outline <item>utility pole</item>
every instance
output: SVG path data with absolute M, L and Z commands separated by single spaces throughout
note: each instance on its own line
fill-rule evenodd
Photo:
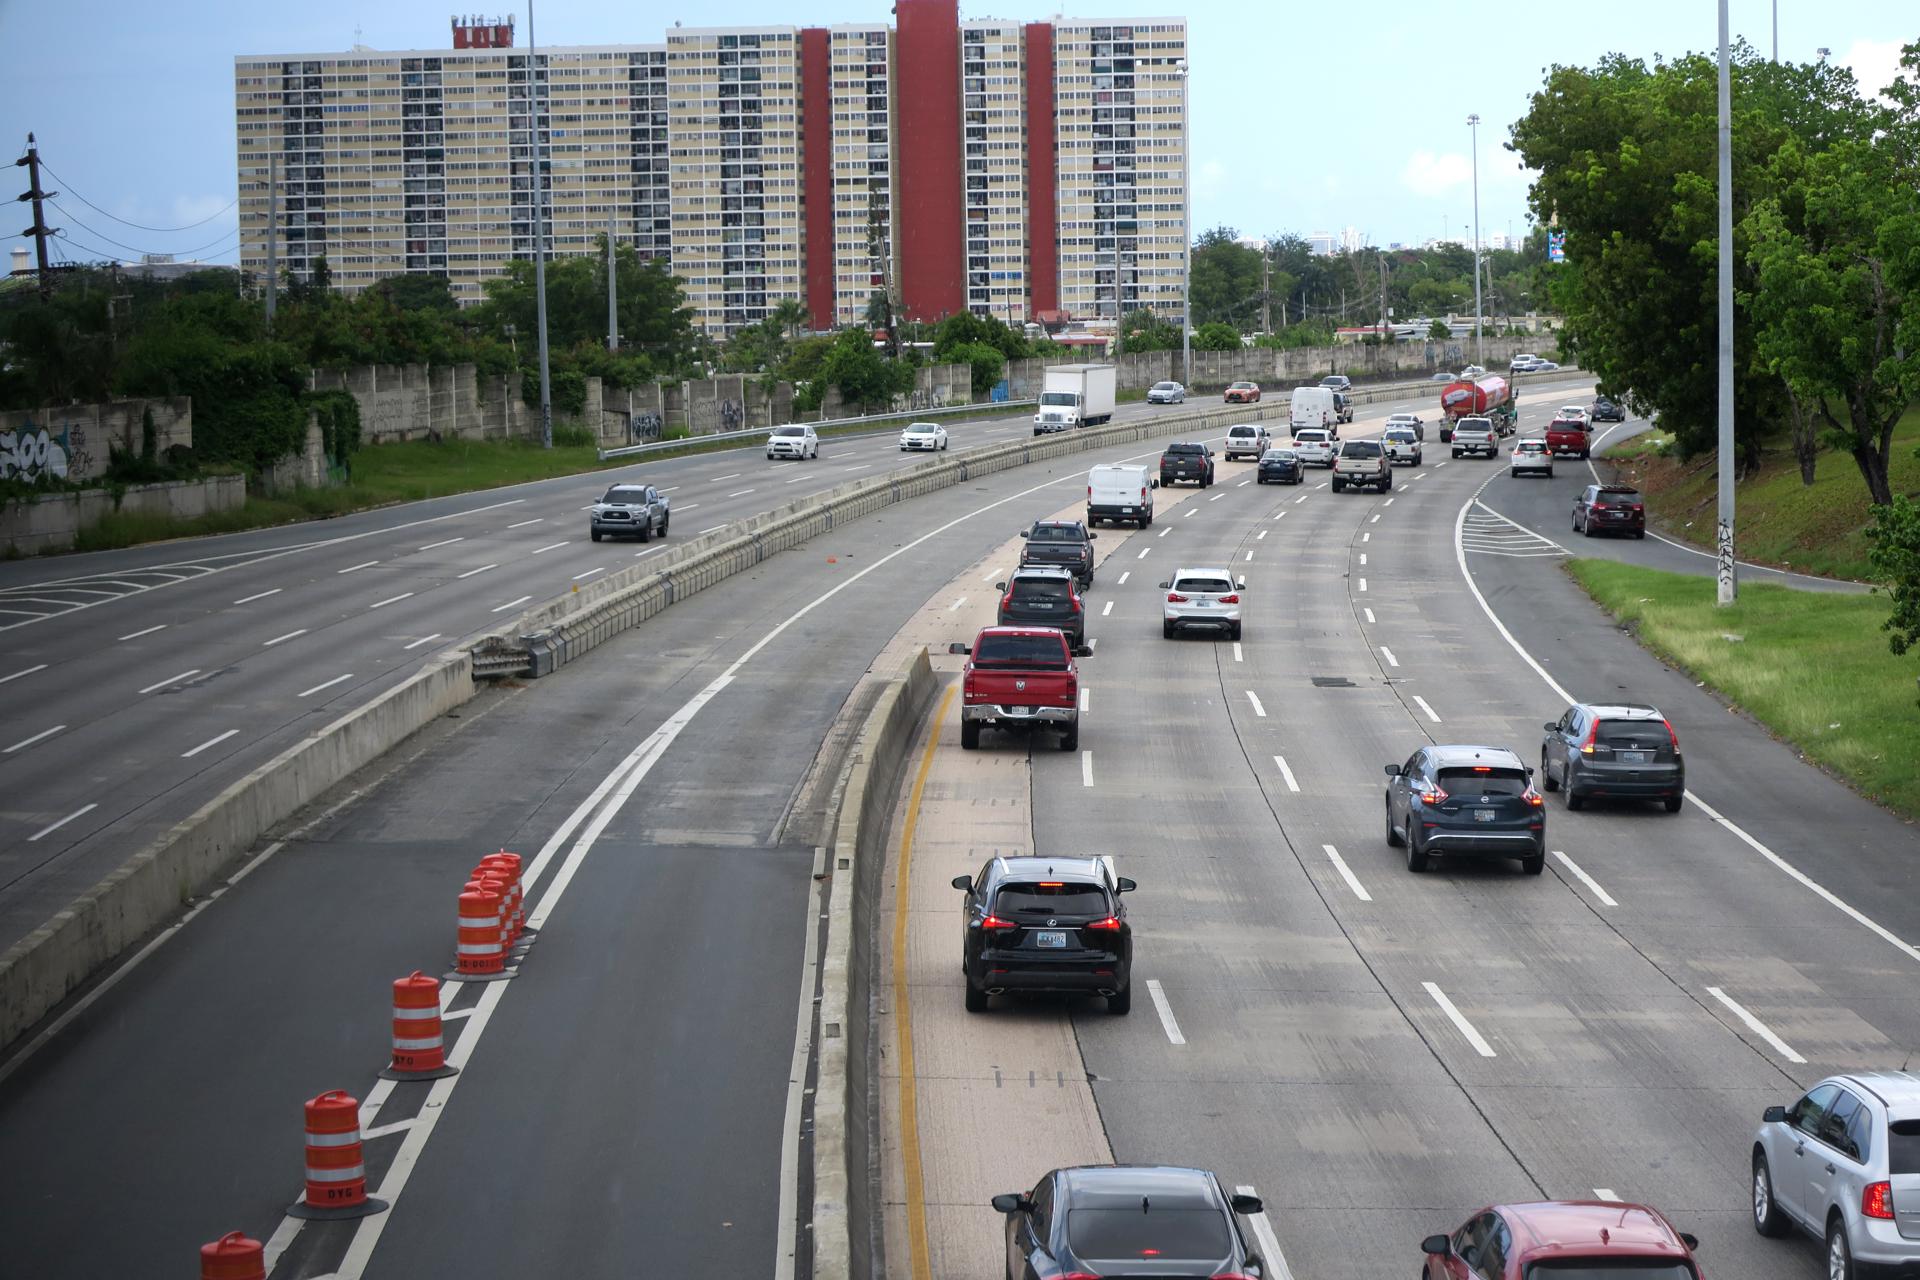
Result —
M 18 197 L 18 202 L 31 201 L 34 224 L 20 234 L 34 236 L 36 249 L 38 291 L 43 302 L 51 296 L 51 285 L 46 240 L 53 230 L 45 225 L 43 202 L 59 192 L 42 192 L 40 184 L 38 151 L 34 135 L 29 132 L 26 155 L 16 161 L 16 167 L 25 166 L 29 168 L 29 190 Z
M 1772 7 L 1772 61 L 1778 63 L 1779 59 L 1778 48 L 1778 0 L 1773 0 Z
M 1184 58 L 1179 62 L 1177 71 L 1182 91 L 1181 116 L 1183 163 L 1182 211 L 1183 251 L 1182 366 L 1182 385 L 1191 386 L 1191 252 L 1192 248 L 1190 174 L 1191 131 L 1188 110 L 1190 63 Z
M 1728 606 L 1737 601 L 1737 581 L 1734 542 L 1734 348 L 1732 190 L 1729 27 L 1728 0 L 1719 0 L 1718 110 L 1718 436 L 1717 605 Z
M 545 126 L 532 1 L 528 0 L 528 63 L 533 134 L 535 265 L 537 328 L 540 374 L 540 415 L 542 448 L 552 449 L 552 414 L 545 276 L 546 242 L 546 190 L 547 176 L 542 138 Z
M 277 281 L 277 155 L 269 156 L 267 248 L 266 269 L 265 316 L 268 327 L 272 326 L 276 309 Z
M 607 255 L 606 262 L 608 297 L 608 351 L 613 352 L 618 350 L 618 333 L 616 255 L 614 246 L 615 218 L 614 209 L 609 207 L 607 233 Z
M 1473 253 L 1475 298 L 1475 312 L 1476 364 L 1484 366 L 1483 331 L 1483 312 L 1481 286 L 1481 240 L 1477 185 L 1477 126 L 1480 121 L 1479 114 L 1469 114 L 1468 121 L 1472 134 L 1473 207 L 1474 211 L 1473 236 L 1474 240 Z
M 1380 315 L 1381 337 L 1383 342 L 1387 341 L 1389 332 L 1388 313 L 1386 302 L 1386 265 L 1383 251 L 1375 256 L 1379 267 L 1380 285 Z
M 1271 275 L 1271 243 L 1263 243 L 1262 334 L 1270 336 L 1272 332 L 1271 319 L 1270 279 Z

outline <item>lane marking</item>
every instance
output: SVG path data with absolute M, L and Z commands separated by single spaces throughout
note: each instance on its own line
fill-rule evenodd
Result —
M 1190 518 L 1197 513 L 1197 508 L 1193 508 L 1189 507 L 1182 512 L 1182 518 Z M 1163 537 L 1166 530 L 1161 530 Z
M 410 1118 L 371 1128 L 362 1128 L 361 1137 L 364 1142 L 403 1132 L 411 1128 L 415 1121 Z
M 158 624 L 153 626 L 118 637 L 119 641 L 123 642 L 142 637 L 167 628 L 167 624 Z
M 1763 1039 L 1782 1056 L 1794 1064 L 1805 1064 L 1807 1060 L 1796 1052 L 1753 1014 L 1726 994 L 1719 986 L 1707 986 L 1706 991 L 1728 1009 L 1754 1033 Z
M 496 614 L 526 603 L 532 598 L 529 594 L 523 596 L 498 606 L 489 611 Z
M 783 484 L 790 484 L 802 482 L 810 478 L 809 476 L 801 475 L 782 481 Z
M 11 754 L 30 746 L 65 730 L 68 726 L 64 724 L 60 724 L 33 736 L 18 742 L 4 749 L 0 754 Z
M 1617 1203 L 1622 1202 L 1622 1198 L 1612 1188 L 1594 1188 L 1595 1199 Z
M 23 669 L 5 677 L 0 677 L 0 685 L 27 675 L 46 669 L 48 664 L 42 663 L 31 667 Z
M 1252 481 L 1249 479 L 1244 479 L 1238 483 L 1236 487 L 1244 487 Z
M 1294 500 L 1295 505 L 1297 505 L 1305 502 L 1309 495 L 1303 493 Z
M 498 567 L 497 563 L 491 563 L 472 569 L 456 575 L 456 579 L 461 580 L 472 577 Z
M 727 473 L 727 474 L 711 477 L 711 481 L 716 483 L 735 478 L 745 473 Z
M 800 1129 L 797 1119 L 803 1113 L 807 1091 L 808 1066 L 812 1056 L 812 1004 L 818 976 L 819 929 L 810 927 L 805 931 L 793 1050 L 790 1062 L 780 1161 L 780 1189 L 777 1204 L 777 1222 L 790 1225 L 797 1221 L 798 1176 Z M 827 848 L 815 847 L 813 883 L 808 896 L 809 922 L 820 920 L 828 905 Z M 798 1240 L 783 1227 L 779 1234 L 773 1280 L 794 1280 Z
M 1261 1247 L 1260 1251 L 1262 1259 L 1267 1263 L 1274 1280 L 1294 1280 L 1267 1214 L 1263 1209 L 1262 1213 L 1247 1216 L 1247 1220 Z M 1237 1194 L 1252 1195 L 1257 1194 L 1253 1185 L 1243 1185 L 1235 1188 Z
M 1114 601 L 1108 599 L 1104 605 L 1101 616 L 1105 617 L 1110 615 L 1114 605 Z
M 508 525 L 506 529 L 511 530 L 520 528 L 543 522 L 545 518 L 541 517 L 515 523 Z
M 188 670 L 140 689 L 136 693 L 143 695 L 179 682 L 200 673 L 201 668 Z
M 1092 750 L 1086 749 L 1081 752 L 1081 760 L 1083 780 L 1083 786 L 1091 788 L 1094 784 Z
M 57 830 L 98 807 L 97 802 L 90 803 L 61 819 L 43 828 L 28 838 L 28 842 L 35 842 Z
M 1147 979 L 1146 984 L 1149 995 L 1156 1008 L 1160 1020 L 1171 1044 L 1175 1046 L 1181 1046 L 1187 1044 L 1158 979 Z
M 1171 531 L 1171 526 L 1167 526 L 1160 529 L 1156 536 L 1159 537 L 1166 537 Z
M 700 536 L 726 528 L 728 526 L 724 523 L 721 525 L 711 526 L 696 533 L 696 537 Z
M 1362 539 L 1363 544 L 1366 543 L 1370 543 L 1371 535 L 1371 531 L 1363 532 Z
M 1368 589 L 1367 580 L 1365 577 L 1358 578 L 1358 590 L 1365 593 Z
M 298 694 L 297 697 L 304 698 L 342 683 L 352 678 L 352 673 L 347 673 L 308 689 Z
M 1244 561 L 1250 562 L 1253 558 L 1253 551 L 1250 549 L 1245 552 Z
M 403 650 L 411 650 L 426 644 L 441 637 L 441 633 L 434 633 L 403 646 Z
M 981 580 L 984 582 L 993 582 L 999 575 L 1001 571 L 996 568 L 991 568 L 984 576 Z
M 367 607 L 371 610 L 380 608 L 412 597 L 416 594 L 410 591 L 393 596 L 374 603 Z
M 302 628 L 271 639 L 263 643 L 262 647 L 271 647 L 308 633 L 306 628 Z
M 860 464 L 856 466 L 843 468 L 842 471 L 851 472 L 870 468 L 873 464 Z
M 1360 553 L 1359 558 L 1359 562 L 1361 566 L 1366 566 L 1368 561 L 1368 557 L 1366 553 Z
M 283 588 L 275 588 L 253 594 L 233 601 L 232 604 L 236 606 L 245 604 L 279 594 L 283 591 Z
M 1244 661 L 1242 646 L 1241 642 L 1235 641 L 1233 645 L 1234 661 L 1239 662 Z
M 1552 854 L 1606 906 L 1615 907 L 1619 905 L 1594 879 L 1562 851 L 1554 850 Z
M 1397 658 L 1387 646 L 1379 646 L 1381 652 L 1386 659 L 1390 667 L 1397 668 L 1401 665 Z
M 1396 499 L 1394 498 L 1388 498 L 1383 504 L 1383 508 L 1392 506 Z
M 1283 779 L 1290 792 L 1299 793 L 1301 789 L 1298 784 L 1292 771 L 1283 756 L 1277 755 L 1272 757 L 1280 771 Z
M 368 567 L 372 567 L 381 562 L 376 559 L 367 561 L 335 571 L 342 575 L 354 572 Z
M 967 603 L 968 597 L 962 596 L 957 599 L 948 606 L 948 612 L 956 611 Z
M 1228 495 L 1222 494 L 1215 494 L 1207 500 L 1212 501 L 1219 501 Z
M 1137 559 L 1145 559 L 1151 550 L 1151 546 L 1142 547 Z
M 1418 695 L 1414 695 L 1413 700 L 1433 723 L 1440 723 L 1441 719 L 1424 698 Z
M 1363 607 L 1363 612 L 1365 619 L 1368 624 L 1375 624 L 1376 620 L 1372 610 L 1368 608 Z
M 672 486 L 661 487 L 658 491 L 662 493 L 670 493 L 678 490 L 681 486 L 676 485 Z
M 601 566 L 573 576 L 572 581 L 577 582 L 595 575 L 606 571 L 606 566 Z
M 1260 700 L 1255 692 L 1247 689 L 1246 695 L 1250 702 L 1257 717 L 1265 718 L 1267 714 Z
M 1332 864 L 1359 900 L 1371 903 L 1371 897 L 1343 858 L 1332 844 L 1323 844 L 1323 849 Z
M 417 549 L 423 552 L 454 544 L 464 540 L 464 536 L 459 536 L 447 539 L 428 544 Z
M 1421 984 L 1435 1002 L 1463 1035 L 1480 1056 L 1490 1058 L 1498 1056 L 1493 1048 L 1458 1009 L 1444 991 L 1432 982 L 1426 981 Z
M 204 742 L 192 749 L 182 753 L 181 758 L 191 758 L 212 747 L 236 735 L 240 731 L 237 729 L 230 729 Z
M 1116 583 L 1117 586 L 1124 586 L 1130 576 L 1130 571 L 1123 571 Z
M 1264 540 L 1266 537 L 1269 531 L 1265 530 L 1260 530 L 1257 535 L 1257 540 Z
M 725 496 L 730 499 L 748 495 L 754 492 L 753 488 L 730 493 Z
M 1079 703 L 1079 708 L 1082 714 L 1089 712 L 1090 707 L 1090 688 L 1083 686 L 1080 690 Z
M 1382 513 L 1376 513 L 1370 516 L 1369 523 L 1377 523 L 1380 519 Z
M 536 549 L 529 554 L 538 555 L 548 551 L 561 548 L 570 545 L 566 542 L 556 542 Z
M 1412 477 L 1416 480 L 1425 479 L 1428 473 L 1423 471 Z

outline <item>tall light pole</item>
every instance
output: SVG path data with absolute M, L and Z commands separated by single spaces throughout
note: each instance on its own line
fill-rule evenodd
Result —
M 545 188 L 547 179 L 542 141 L 544 121 L 532 0 L 528 0 L 528 58 L 532 131 L 535 204 L 535 269 L 537 328 L 540 374 L 541 441 L 543 448 L 552 448 L 552 415 L 545 276 L 546 238 Z
M 1481 278 L 1481 241 L 1477 185 L 1477 128 L 1480 118 L 1476 112 L 1467 118 L 1472 137 L 1473 207 L 1474 211 L 1473 230 L 1473 248 L 1475 312 L 1476 364 L 1484 366 Z
M 1183 166 L 1183 205 L 1182 228 L 1183 235 L 1182 386 L 1191 386 L 1191 249 L 1192 245 L 1190 176 L 1191 172 L 1191 131 L 1188 116 L 1188 85 L 1191 65 L 1183 58 L 1176 63 L 1181 90 L 1181 115 Z
M 1718 124 L 1718 437 L 1717 604 L 1731 606 L 1737 599 L 1736 561 L 1734 547 L 1734 348 L 1732 190 L 1729 27 L 1728 0 L 1719 0 Z
M 1772 59 L 1776 64 L 1779 60 L 1778 47 L 1778 0 L 1773 0 L 1772 7 Z

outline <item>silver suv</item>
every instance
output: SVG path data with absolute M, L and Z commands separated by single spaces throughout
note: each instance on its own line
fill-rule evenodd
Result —
M 1465 453 L 1482 453 L 1490 459 L 1496 457 L 1499 447 L 1499 434 L 1494 422 L 1488 417 L 1462 417 L 1454 426 L 1450 442 L 1453 458 L 1459 458 Z
M 1781 1236 L 1796 1226 L 1824 1240 L 1830 1280 L 1893 1280 L 1920 1275 L 1920 1075 L 1904 1070 L 1837 1075 L 1823 1080 L 1790 1106 L 1768 1107 L 1755 1137 L 1752 1155 L 1752 1202 L 1755 1227 L 1764 1236 Z

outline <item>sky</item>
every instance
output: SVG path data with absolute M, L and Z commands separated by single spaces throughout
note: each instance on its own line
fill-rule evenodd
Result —
M 1245 235 L 1339 233 L 1350 226 L 1372 245 L 1467 237 L 1473 218 L 1474 144 L 1466 116 L 1478 113 L 1479 212 L 1483 234 L 1527 231 L 1527 176 L 1503 144 L 1551 65 L 1590 65 L 1609 51 L 1647 58 L 1712 48 L 1717 36 L 1715 6 L 1697 0 L 1615 0 L 1538 5 L 1382 0 L 1363 6 L 1270 0 L 1085 0 L 1072 13 L 1100 17 L 1186 16 L 1191 44 L 1194 227 L 1227 226 Z M 245 0 L 195 0 L 167 6 L 123 0 L 0 0 L 0 139 L 18 157 L 32 130 L 48 167 L 44 188 L 63 192 L 47 221 L 68 231 L 73 258 L 165 252 L 231 263 L 236 255 L 233 57 L 247 54 L 449 47 L 449 5 L 408 0 L 339 0 L 300 6 Z M 1768 52 L 1777 2 L 1781 58 L 1811 61 L 1822 45 L 1876 89 L 1893 77 L 1901 42 L 1920 38 L 1920 6 L 1909 0 L 1731 0 L 1732 32 Z M 677 17 L 689 26 L 891 21 L 889 0 L 704 0 L 704 4 L 635 4 L 628 0 L 543 0 L 536 11 L 541 44 L 656 43 Z M 962 17 L 1046 18 L 1048 0 L 962 2 Z M 9 200 L 14 222 L 0 225 L 9 250 L 32 214 Z M 525 44 L 525 7 L 506 0 L 498 11 L 519 14 L 519 43 Z M 7 195 L 27 189 L 22 168 Z

